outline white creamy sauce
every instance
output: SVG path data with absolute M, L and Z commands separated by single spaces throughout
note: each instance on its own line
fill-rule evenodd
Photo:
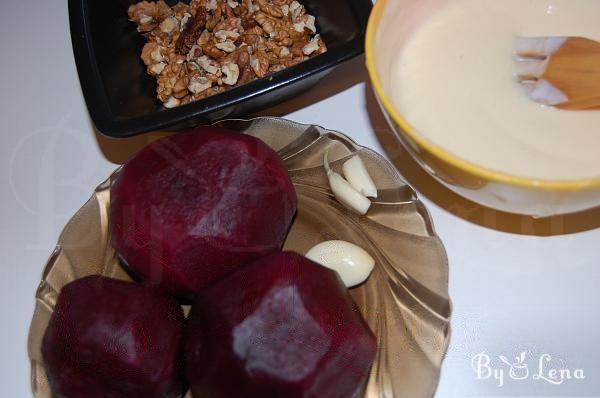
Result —
M 556 180 L 600 177 L 600 111 L 567 111 L 541 106 L 528 98 L 512 75 L 515 36 L 582 36 L 600 41 L 600 0 L 452 0 L 440 7 L 416 29 L 393 62 L 391 79 L 392 101 L 412 126 L 433 143 L 466 160 L 494 170 L 525 177 Z

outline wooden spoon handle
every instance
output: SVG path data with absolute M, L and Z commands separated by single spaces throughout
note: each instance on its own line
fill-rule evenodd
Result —
M 598 96 L 592 97 L 574 100 L 569 101 L 561 104 L 554 106 L 561 109 L 570 110 L 600 110 L 600 95 Z
M 572 37 L 563 44 L 558 51 L 552 54 L 543 77 L 564 93 L 569 98 L 569 102 L 560 107 L 567 109 L 597 109 L 600 105 L 600 43 L 586 38 Z

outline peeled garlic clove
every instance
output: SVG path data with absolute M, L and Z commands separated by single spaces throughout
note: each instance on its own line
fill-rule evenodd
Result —
M 332 192 L 338 201 L 347 207 L 362 215 L 366 214 L 371 204 L 370 200 L 353 188 L 348 181 L 345 180 L 340 174 L 335 172 L 330 168 L 328 158 L 328 152 L 326 152 L 324 156 L 324 165 Z
M 358 156 L 354 156 L 343 164 L 342 169 L 345 178 L 356 191 L 367 197 L 377 198 L 377 189 L 361 158 Z
M 337 272 L 346 286 L 349 287 L 357 286 L 367 280 L 374 268 L 375 261 L 367 252 L 360 247 L 351 243 L 340 240 L 332 240 L 317 244 L 307 252 L 306 257 L 313 261 L 318 263 Z
M 337 200 L 344 205 L 362 215 L 366 214 L 371 204 L 370 200 L 352 188 L 348 182 L 343 177 L 337 173 L 333 173 L 327 177 L 329 177 L 329 182 L 332 190 Z

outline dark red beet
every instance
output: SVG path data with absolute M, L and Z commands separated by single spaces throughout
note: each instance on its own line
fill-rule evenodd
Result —
M 42 350 L 46 371 L 55 398 L 178 398 L 184 391 L 182 351 L 184 315 L 175 299 L 168 297 L 159 289 L 97 276 L 89 276 L 66 285 L 60 293 L 56 307 L 43 339 Z
M 376 350 L 376 341 L 337 274 L 295 253 L 285 252 L 270 255 L 257 261 L 201 292 L 193 305 L 186 329 L 186 374 L 194 396 L 217 398 L 350 398 L 360 391 L 369 374 Z
M 256 138 L 224 129 L 211 127 L 166 137 L 151 144 L 126 163 L 111 189 L 111 204 L 110 208 L 112 245 L 133 270 L 145 279 L 159 284 L 180 297 L 191 297 L 204 287 L 257 258 L 280 249 L 295 213 L 297 201 L 294 189 L 288 174 L 277 154 L 265 144 Z

